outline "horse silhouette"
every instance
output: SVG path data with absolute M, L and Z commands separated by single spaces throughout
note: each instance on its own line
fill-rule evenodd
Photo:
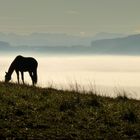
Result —
M 6 72 L 5 78 L 5 82 L 9 82 L 11 80 L 11 76 L 15 69 L 16 75 L 17 73 L 17 78 L 19 84 L 19 72 L 21 72 L 21 76 L 23 84 L 24 84 L 24 72 L 29 72 L 30 78 L 31 76 L 32 83 L 34 86 L 37 82 L 37 71 L 38 63 L 34 58 L 30 57 L 24 57 L 20 55 L 18 56 L 17 56 L 11 64 L 8 70 L 8 72 Z

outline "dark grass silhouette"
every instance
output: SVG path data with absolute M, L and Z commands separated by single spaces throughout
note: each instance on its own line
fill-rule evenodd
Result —
M 34 58 L 30 57 L 24 57 L 20 55 L 18 56 L 17 56 L 11 64 L 8 70 L 8 72 L 6 72 L 5 78 L 5 82 L 9 82 L 11 80 L 11 76 L 15 69 L 15 71 L 17 75 L 17 79 L 19 84 L 19 72 L 21 72 L 22 83 L 23 82 L 24 84 L 24 72 L 27 72 L 25 71 L 29 72 L 30 78 L 31 76 L 32 83 L 34 86 L 37 82 L 37 71 L 38 63 Z
M 140 139 L 140 101 L 132 99 L 122 100 L 118 100 L 118 98 L 111 98 L 98 95 L 91 92 L 82 93 L 72 90 L 58 90 L 51 87 L 45 88 L 41 88 L 33 86 L 22 85 L 7 83 L 0 82 L 0 139 L 37 139 L 42 140 L 46 139 L 51 140 L 102 140 L 126 140 L 130 139 L 132 140 L 136 140 Z

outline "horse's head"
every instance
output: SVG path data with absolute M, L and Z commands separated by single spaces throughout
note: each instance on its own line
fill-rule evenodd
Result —
M 6 72 L 5 78 L 5 82 L 9 82 L 11 79 L 11 75 L 10 75 Z

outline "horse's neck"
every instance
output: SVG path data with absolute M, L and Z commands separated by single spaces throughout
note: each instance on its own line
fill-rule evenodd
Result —
M 8 70 L 8 74 L 11 75 L 12 75 L 12 74 L 15 69 L 15 64 L 16 63 L 12 62 Z

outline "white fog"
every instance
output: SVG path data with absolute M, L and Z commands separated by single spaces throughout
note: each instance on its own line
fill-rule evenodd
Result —
M 48 87 L 52 85 L 53 86 L 59 88 L 67 89 L 74 87 L 77 83 L 81 87 L 87 90 L 91 90 L 92 89 L 97 90 L 99 94 L 103 94 L 111 96 L 116 96 L 117 92 L 116 94 L 115 90 L 123 92 L 124 90 L 131 94 L 127 96 L 140 99 L 138 98 L 140 98 L 139 90 L 140 92 L 140 57 L 138 56 L 95 56 L 97 55 L 89 56 L 48 56 L 32 55 L 24 54 L 24 56 L 31 56 L 37 59 L 38 63 L 39 63 L 38 68 L 38 82 L 37 86 L 44 87 Z M 17 55 L 6 56 L 2 55 L 0 58 L 0 78 L 2 82 L 4 79 L 5 71 L 7 71 L 11 63 Z M 27 84 L 31 84 L 31 81 L 28 73 L 26 73 L 25 76 L 25 80 Z M 12 78 L 12 82 L 17 82 L 16 74 L 14 73 L 13 72 Z

